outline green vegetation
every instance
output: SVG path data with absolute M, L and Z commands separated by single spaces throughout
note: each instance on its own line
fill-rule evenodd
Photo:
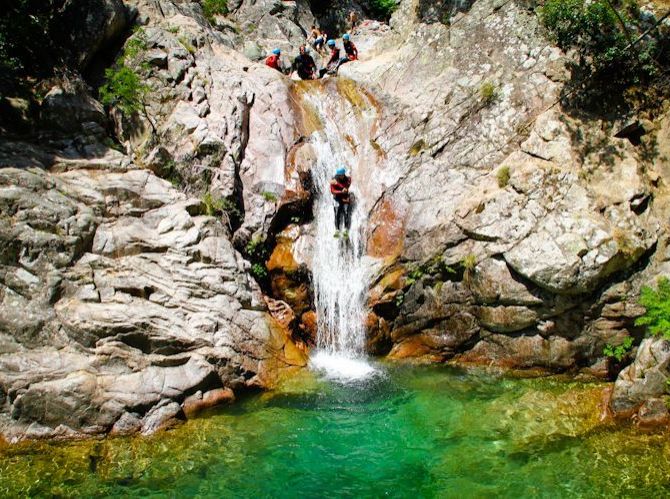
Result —
M 177 164 L 174 160 L 170 159 L 161 165 L 160 169 L 156 172 L 160 177 L 165 179 L 169 181 L 173 186 L 178 187 L 182 184 L 183 178 L 177 166 Z
M 637 319 L 635 323 L 637 325 L 647 326 L 648 331 L 653 335 L 665 338 L 670 340 L 670 280 L 666 277 L 660 277 L 657 282 L 657 291 L 648 286 L 643 286 L 641 290 L 640 302 L 646 309 L 644 315 Z
M 242 218 L 242 214 L 238 206 L 230 199 L 222 197 L 215 199 L 210 192 L 207 192 L 202 199 L 204 209 L 204 213 L 208 216 L 220 216 L 225 213 L 232 219 L 238 220 Z
M 108 68 L 105 72 L 106 83 L 101 86 L 99 90 L 100 99 L 103 104 L 119 108 L 124 114 L 131 115 L 143 110 L 143 101 L 145 96 L 148 91 L 148 87 L 143 83 L 139 75 L 132 69 L 124 65 L 113 68 Z
M 11 85 L 16 77 L 23 76 L 33 76 L 46 77 L 52 74 L 54 67 L 62 65 L 67 55 L 67 43 L 62 43 L 62 47 L 57 48 L 61 43 L 64 34 L 59 19 L 59 8 L 63 2 L 56 0 L 45 0 L 41 1 L 27 0 L 14 0 L 3 3 L 2 14 L 0 18 L 0 80 Z
M 379 18 L 384 20 L 388 20 L 396 9 L 398 5 L 398 0 L 370 0 L 367 4 L 371 14 L 375 18 Z
M 214 20 L 214 16 L 219 15 L 224 15 L 228 13 L 227 0 L 202 0 L 202 6 L 205 17 L 211 22 Z
M 267 278 L 268 274 L 267 268 L 266 268 L 265 264 L 261 263 L 254 263 L 251 268 L 251 272 L 254 277 L 259 280 L 263 280 L 263 279 Z
M 406 284 L 412 286 L 416 281 L 421 279 L 425 273 L 420 266 L 414 266 L 410 267 L 406 280 Z
M 511 176 L 510 173 L 510 166 L 503 166 L 498 170 L 496 174 L 498 185 L 501 188 L 505 188 L 508 184 Z
M 179 41 L 182 45 L 190 54 L 194 54 L 196 53 L 196 49 L 185 36 L 180 36 L 178 39 Z
M 211 193 L 207 192 L 202 198 L 202 202 L 204 207 L 204 211 L 207 216 L 214 216 L 223 212 L 223 203 L 222 205 L 223 198 L 214 199 Z
M 272 192 L 268 191 L 264 191 L 263 190 L 262 195 L 265 200 L 265 201 L 274 203 L 278 201 L 277 195 Z
M 251 270 L 252 275 L 259 281 L 263 281 L 268 277 L 268 273 L 266 265 L 266 262 L 269 257 L 269 254 L 265 239 L 260 237 L 253 237 L 247 244 L 245 248 L 246 254 L 248 258 L 252 263 Z
M 405 297 L 404 292 L 400 291 L 396 294 L 395 299 L 395 306 L 398 308 L 400 308 L 404 302 Z
M 486 81 L 481 84 L 479 93 L 481 101 L 485 106 L 489 106 L 497 100 L 498 96 L 498 91 L 495 85 L 492 82 Z
M 650 24 L 641 18 L 636 0 L 547 0 L 543 7 L 539 9 L 540 18 L 555 43 L 563 50 L 576 50 L 577 62 L 571 66 L 572 82 L 571 91 L 579 104 L 605 104 L 612 100 L 613 89 L 635 91 L 633 87 L 650 83 L 654 80 L 663 78 L 662 72 L 670 65 L 670 40 L 667 33 L 663 34 L 655 27 L 643 35 Z
M 146 36 L 142 29 L 137 29 L 131 38 L 127 41 L 122 54 L 118 57 L 114 66 L 105 70 L 106 82 L 98 89 L 101 102 L 106 105 L 118 108 L 126 115 L 136 114 L 144 109 L 144 99 L 151 88 L 143 82 L 143 77 L 137 72 L 136 68 L 147 69 L 141 62 L 142 55 L 147 48 Z
M 413 265 L 409 267 L 406 280 L 406 284 L 410 286 L 420 279 L 425 275 L 434 276 L 441 276 L 445 277 L 449 275 L 455 275 L 456 271 L 445 263 L 442 255 L 437 255 L 421 265 Z
M 477 264 L 477 260 L 475 254 L 468 254 L 462 259 L 461 264 L 464 270 L 463 279 L 465 283 L 469 283 L 474 273 Z
M 626 355 L 632 348 L 633 342 L 633 337 L 627 336 L 620 345 L 614 346 L 610 344 L 606 345 L 603 350 L 603 354 L 610 358 L 616 359 L 617 362 L 621 362 Z
M 427 146 L 426 142 L 422 139 L 421 139 L 416 142 L 410 147 L 409 153 L 411 156 L 415 156 L 419 154 L 422 150 L 424 150 Z
M 465 270 L 469 271 L 473 271 L 475 268 L 477 263 L 475 254 L 469 254 L 462 259 L 462 264 Z

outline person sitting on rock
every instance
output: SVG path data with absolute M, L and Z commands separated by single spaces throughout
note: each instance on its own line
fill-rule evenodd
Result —
M 330 74 L 334 74 L 336 73 L 340 63 L 340 49 L 336 45 L 335 40 L 330 39 L 327 43 L 331 51 L 330 58 L 326 64 L 326 67 L 320 70 L 320 75 L 322 78 L 327 71 Z
M 347 176 L 345 168 L 341 167 L 336 170 L 334 178 L 330 181 L 330 190 L 335 202 L 335 223 L 336 229 L 334 237 L 339 238 L 341 227 L 343 230 L 342 237 L 347 239 L 349 235 L 348 232 L 351 222 L 351 197 L 349 191 L 351 183 L 351 177 Z
M 302 80 L 317 79 L 317 68 L 313 58 L 307 53 L 305 45 L 301 45 L 299 49 L 300 53 L 294 60 L 293 69 L 297 71 L 298 75 Z
M 343 46 L 349 61 L 353 61 L 358 59 L 358 52 L 356 47 L 350 39 L 350 34 L 343 34 Z
M 282 70 L 280 62 L 280 58 L 281 52 L 279 48 L 275 48 L 272 52 L 272 54 L 266 58 L 265 63 L 268 66 L 281 72 Z

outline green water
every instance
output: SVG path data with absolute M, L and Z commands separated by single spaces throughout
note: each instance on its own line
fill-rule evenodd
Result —
M 664 497 L 670 494 L 670 446 L 666 433 L 643 433 L 633 428 L 619 428 L 598 423 L 598 406 L 603 385 L 568 382 L 556 379 L 515 380 L 480 371 L 468 372 L 446 368 L 385 366 L 386 375 L 354 386 L 321 381 L 306 373 L 274 393 L 250 397 L 225 410 L 220 410 L 152 438 L 122 438 L 64 444 L 29 444 L 0 449 L 0 497 L 26 496 L 131 497 L 480 497 Z

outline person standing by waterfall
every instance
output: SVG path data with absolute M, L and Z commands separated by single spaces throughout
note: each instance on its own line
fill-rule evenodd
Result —
M 348 239 L 348 232 L 351 222 L 351 198 L 349 190 L 351 183 L 351 177 L 346 175 L 346 170 L 343 166 L 336 170 L 334 178 L 330 181 L 330 190 L 336 204 L 335 209 L 335 223 L 336 229 L 334 237 L 340 238 L 340 228 L 344 228 L 342 235 L 344 239 Z

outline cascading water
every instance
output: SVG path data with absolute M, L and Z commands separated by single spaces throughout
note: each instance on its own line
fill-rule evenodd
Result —
M 318 114 L 322 128 L 314 132 L 310 139 L 317 158 L 312 170 L 312 176 L 317 194 L 315 206 L 316 237 L 312 270 L 316 310 L 318 319 L 317 350 L 312 357 L 311 365 L 315 368 L 325 372 L 327 376 L 340 379 L 359 379 L 367 376 L 376 370 L 365 360 L 365 337 L 366 297 L 370 277 L 371 259 L 364 254 L 367 232 L 367 205 L 365 197 L 365 183 L 368 177 L 365 173 L 366 158 L 374 156 L 369 136 L 372 124 L 376 119 L 376 109 L 359 94 L 360 101 L 345 98 L 332 82 L 308 94 L 306 99 Z M 352 178 L 351 192 L 353 201 L 348 240 L 334 237 L 336 229 L 334 217 L 335 204 L 329 189 L 330 182 L 337 167 L 345 167 Z

